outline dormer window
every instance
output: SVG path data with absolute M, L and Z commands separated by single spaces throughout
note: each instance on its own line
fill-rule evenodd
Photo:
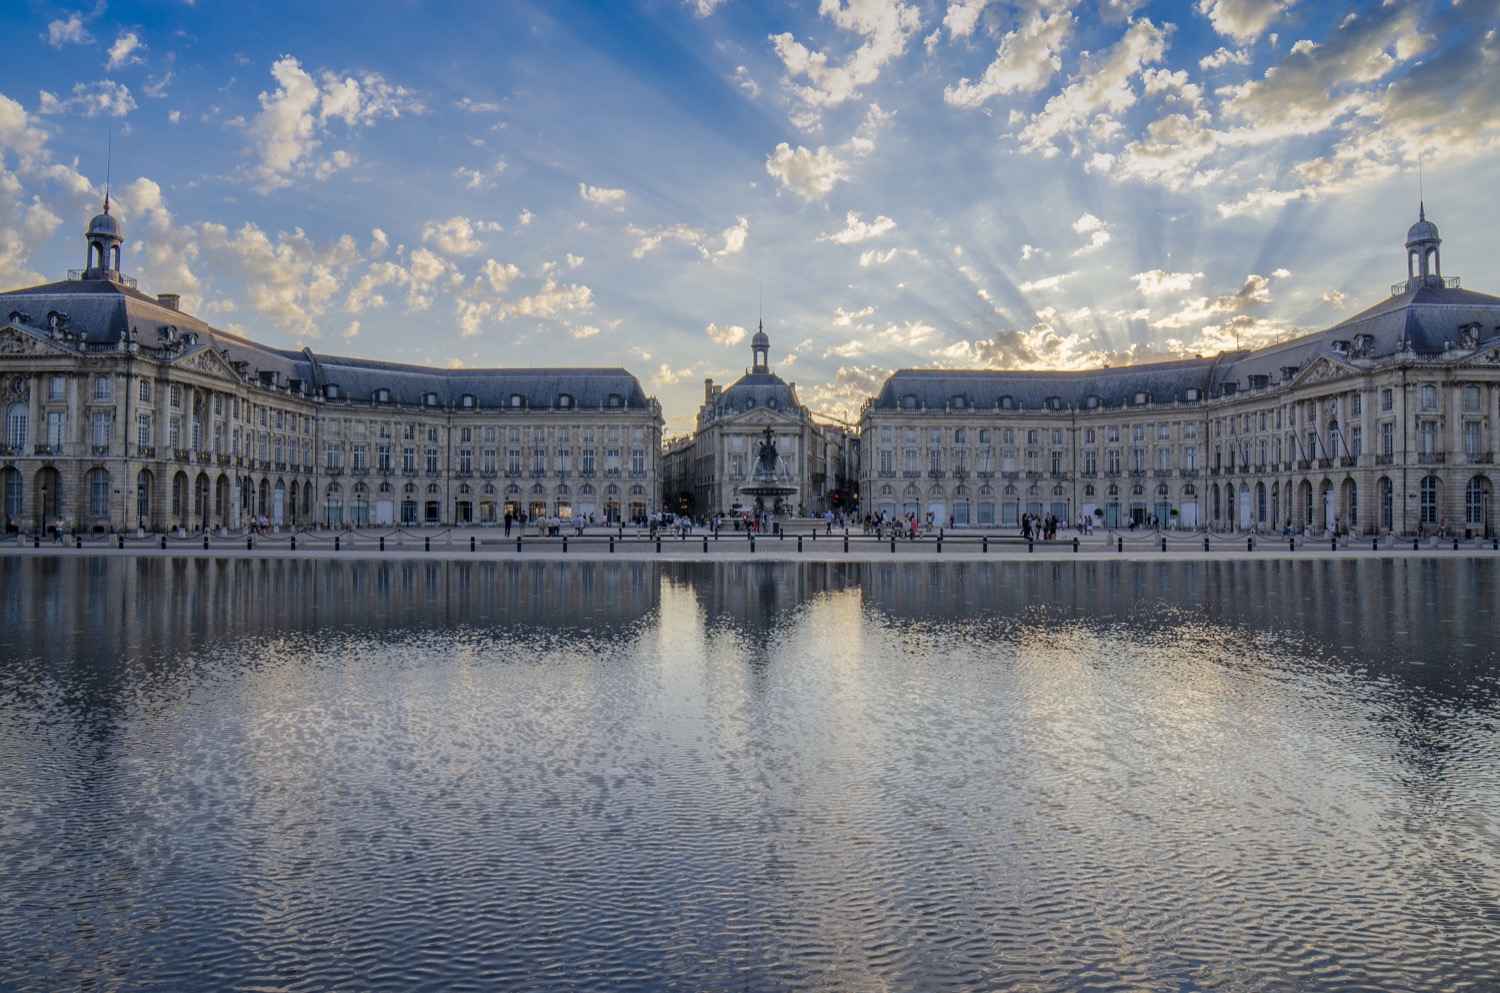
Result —
M 509 406 L 512 408 L 522 408 L 526 406 L 525 397 L 518 393 L 512 393 L 509 398 Z
M 999 398 L 999 407 L 1003 410 L 1011 410 L 1015 408 L 1015 401 L 1013 396 L 1009 395 L 1006 395 Z
M 387 403 L 391 402 L 391 391 L 387 388 L 378 388 L 374 391 L 373 398 L 376 403 Z
M 955 395 L 950 398 L 950 406 L 955 409 L 963 409 L 966 405 L 966 401 L 964 395 Z
M 477 407 L 477 398 L 472 394 L 463 394 L 460 398 L 460 407 L 464 409 L 472 409 Z
M 1187 401 L 1196 402 L 1201 399 L 1201 392 L 1199 388 L 1194 387 L 1192 388 L 1188 388 L 1185 392 L 1185 398 Z
M 557 396 L 556 406 L 560 408 L 571 408 L 574 404 L 574 398 L 569 394 L 564 393 Z
M 1143 391 L 1139 391 L 1135 393 L 1133 401 L 1135 405 L 1143 405 L 1150 402 L 1150 394 Z
M 611 408 L 618 408 L 624 406 L 624 399 L 622 395 L 615 393 L 610 393 L 607 399 L 607 406 Z
M 756 403 L 754 399 L 747 397 L 745 401 L 745 408 L 747 411 L 755 407 Z
M 777 409 L 778 405 L 778 400 L 774 397 L 772 397 L 767 399 L 767 406 L 771 409 Z
M 439 397 L 437 393 L 433 392 L 423 393 L 422 402 L 424 406 L 435 407 L 439 405 Z
M 1083 405 L 1085 409 L 1097 409 L 1100 405 L 1100 397 L 1096 395 L 1089 395 L 1084 398 Z
M 1054 411 L 1062 409 L 1062 401 L 1060 397 L 1053 396 L 1046 398 L 1045 403 L 1046 408 Z
M 341 392 L 340 387 L 336 384 L 326 384 L 324 390 L 325 398 L 331 400 L 341 398 Z

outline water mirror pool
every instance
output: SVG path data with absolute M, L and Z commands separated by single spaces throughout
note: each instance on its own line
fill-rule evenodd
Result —
M 613 563 L 10 557 L 0 559 L 0 944 L 6 990 L 60 990 L 1266 990 L 1485 989 L 1500 941 L 1500 764 L 1496 562 L 1481 559 L 924 563 Z

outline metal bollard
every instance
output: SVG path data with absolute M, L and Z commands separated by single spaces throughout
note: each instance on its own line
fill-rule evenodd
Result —
M 1123 553 L 1123 538 L 1118 536 L 1117 541 L 1117 553 Z
M 1254 539 L 1252 535 L 1251 537 L 1247 537 L 1247 552 L 1254 552 Z
M 894 536 L 890 540 L 890 551 L 893 555 L 896 550 L 896 540 Z
M 1453 551 L 1459 551 L 1459 541 L 1456 536 L 1453 540 Z
M 471 535 L 470 540 L 470 551 L 474 553 L 477 549 L 477 544 L 476 537 Z
M 431 540 L 430 536 L 424 537 L 424 551 L 430 552 L 431 548 Z
M 522 536 L 518 533 L 516 540 L 516 550 L 518 553 L 522 551 Z
M 40 532 L 36 532 L 33 537 L 33 548 L 40 548 Z M 165 546 L 163 542 L 163 549 Z
M 615 540 L 614 536 L 609 536 L 608 545 L 609 553 L 613 554 L 615 551 Z
M 160 537 L 160 546 L 161 550 L 165 550 L 166 546 L 166 535 L 162 534 Z
M 1414 551 L 1418 550 L 1419 546 L 1419 541 L 1416 537 L 1413 540 L 1413 547 L 1412 545 Z
M 1028 539 L 1028 552 L 1034 552 L 1034 539 Z
M 982 553 L 987 554 L 988 550 L 988 534 L 982 536 Z M 1076 545 L 1076 538 L 1075 540 L 1075 547 Z
M 1289 551 L 1295 551 L 1296 547 L 1295 541 L 1295 537 L 1291 537 L 1289 540 Z
M 336 552 L 340 550 L 341 546 L 341 538 L 339 535 L 335 535 L 334 540 L 334 549 Z
M 1337 537 L 1335 536 L 1330 539 L 1331 543 L 1330 548 L 1331 551 L 1337 551 Z
M 1076 537 L 1072 540 L 1074 554 L 1078 553 L 1080 545 L 1080 541 L 1078 537 L 1074 536 Z
M 800 534 L 797 538 L 797 550 L 799 553 L 803 551 L 803 538 Z
M 1372 551 L 1378 551 L 1378 537 L 1374 537 L 1376 538 L 1372 538 Z
M 755 550 L 755 540 L 754 535 L 752 532 L 749 537 L 749 549 L 752 554 Z
M 253 550 L 254 544 L 254 535 L 249 535 L 251 536 L 247 536 L 246 545 L 247 550 Z
M 1209 537 L 1205 535 L 1204 540 L 1204 550 L 1206 553 L 1210 551 L 1210 541 Z
M 75 549 L 81 550 L 82 546 L 82 540 L 80 534 L 75 534 Z M 1455 549 L 1458 547 L 1455 541 Z
M 297 547 L 297 537 L 295 533 L 290 537 L 290 550 L 295 551 Z
M 118 546 L 117 546 L 120 550 L 124 550 L 124 538 L 123 534 L 117 535 Z
M 562 537 L 562 553 L 566 555 L 568 548 L 568 537 L 565 533 Z
M 848 554 L 849 548 L 849 537 L 847 529 L 843 537 L 843 552 Z
M 657 553 L 661 553 L 661 539 L 659 534 L 655 542 L 655 549 Z
M 942 550 L 942 541 L 943 541 L 941 533 L 940 533 L 936 541 L 936 554 L 941 554 Z
M 385 536 L 380 536 L 379 541 L 379 551 L 384 552 L 386 549 L 386 540 Z
M 708 540 L 709 542 L 708 534 L 705 533 L 702 537 L 703 552 L 706 554 L 708 553 Z
M 204 533 L 202 540 L 202 546 L 204 550 L 209 550 L 209 537 L 207 533 Z

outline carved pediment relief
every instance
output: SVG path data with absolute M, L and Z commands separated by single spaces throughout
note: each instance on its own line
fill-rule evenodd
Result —
M 1299 387 L 1313 385 L 1349 378 L 1352 374 L 1350 368 L 1322 357 L 1313 362 L 1299 375 L 1294 378 L 1293 383 Z
M 65 347 L 31 332 L 23 330 L 12 325 L 0 328 L 0 355 L 35 355 L 40 356 L 75 355 L 74 350 Z
M 173 367 L 197 371 L 236 381 L 240 378 L 234 369 L 221 354 L 212 348 L 205 347 L 171 359 L 170 363 Z

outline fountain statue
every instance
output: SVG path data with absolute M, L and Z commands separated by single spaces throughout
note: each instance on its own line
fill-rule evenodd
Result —
M 796 487 L 786 485 L 779 481 L 778 467 L 780 460 L 775 444 L 773 428 L 767 425 L 763 433 L 763 440 L 759 447 L 752 485 L 741 487 L 740 493 L 755 497 L 757 513 L 766 511 L 765 501 L 770 499 L 772 512 L 783 511 L 782 500 L 798 491 Z

